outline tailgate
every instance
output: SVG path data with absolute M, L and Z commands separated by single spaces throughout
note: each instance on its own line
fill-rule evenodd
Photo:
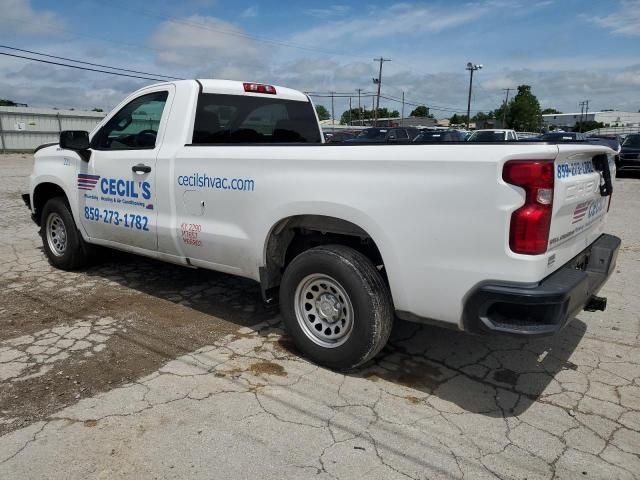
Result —
M 598 163 L 594 164 L 594 157 L 606 155 L 609 166 L 612 183 L 615 176 L 614 151 L 606 147 L 590 145 L 572 144 L 559 144 L 558 155 L 555 161 L 555 176 L 553 210 L 549 239 L 549 266 L 555 268 L 559 267 L 579 253 L 596 240 L 604 231 L 604 222 L 612 195 L 602 196 L 600 189 L 602 173 L 596 169 Z

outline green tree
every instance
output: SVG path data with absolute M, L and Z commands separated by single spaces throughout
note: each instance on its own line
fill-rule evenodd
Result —
M 542 110 L 541 114 L 545 115 L 546 114 L 562 114 L 562 112 L 557 110 L 553 108 L 547 108 L 543 110 Z
M 11 100 L 5 99 L 0 98 L 0 106 L 16 106 L 16 104 L 15 102 Z
M 95 107 L 97 108 L 93 108 L 92 111 L 95 112 L 103 112 L 103 109 L 99 108 Z
M 465 115 L 461 115 L 455 114 L 449 119 L 451 125 L 466 125 L 467 120 L 467 116 Z
M 411 117 L 420 117 L 433 118 L 433 115 L 430 114 L 429 109 L 428 107 L 424 106 L 417 106 L 410 114 Z
M 328 110 L 322 105 L 315 105 L 315 108 L 318 115 L 319 120 L 327 120 L 331 118 L 331 116 Z
M 374 114 L 373 116 L 374 111 L 363 108 L 359 116 L 358 108 L 352 108 L 351 110 L 347 110 L 342 113 L 340 120 L 340 124 L 348 124 L 350 120 L 352 121 L 356 121 L 361 118 L 364 120 L 374 119 Z M 400 112 L 396 110 L 390 111 L 385 107 L 378 109 L 377 118 L 400 118 Z
M 347 110 L 342 113 L 340 120 L 340 124 L 347 124 L 351 121 L 354 122 L 360 119 L 366 120 L 372 117 L 372 112 L 364 109 L 359 113 L 357 108 L 352 108 L 351 110 Z
M 519 85 L 518 92 L 511 102 L 509 102 L 507 113 L 507 123 L 509 127 L 521 131 L 530 131 L 534 132 L 540 130 L 543 125 L 540 105 L 536 97 L 531 91 L 531 86 L 527 85 Z

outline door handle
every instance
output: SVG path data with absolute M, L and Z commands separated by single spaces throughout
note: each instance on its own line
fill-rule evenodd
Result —
M 151 167 L 143 164 L 139 164 L 132 166 L 132 171 L 136 173 L 147 173 L 151 172 Z

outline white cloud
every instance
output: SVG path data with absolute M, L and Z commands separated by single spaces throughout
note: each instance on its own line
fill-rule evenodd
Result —
M 44 10 L 33 10 L 30 0 L 0 0 L 0 33 L 7 35 L 30 35 L 49 36 L 57 34 L 60 28 L 64 26 L 64 21 L 57 15 L 53 12 Z
M 194 15 L 189 17 L 163 22 L 152 35 L 149 42 L 152 48 L 156 50 L 158 64 L 163 66 L 184 67 L 188 69 L 184 76 L 188 76 L 191 71 L 204 76 L 221 78 L 220 70 L 229 67 L 236 68 L 243 65 L 250 64 L 256 66 L 262 63 L 264 54 L 268 49 L 263 48 L 245 34 L 240 28 L 222 20 L 212 17 Z
M 307 45 L 317 45 L 326 42 L 337 42 L 360 43 L 367 42 L 374 38 L 379 38 L 403 35 L 421 34 L 426 32 L 435 33 L 472 22 L 490 11 L 489 7 L 485 4 L 475 5 L 467 5 L 463 9 L 438 10 L 429 7 L 400 3 L 387 6 L 383 15 L 378 11 L 361 12 L 352 19 L 339 21 L 332 21 L 295 34 L 291 38 L 292 43 Z
M 258 5 L 254 5 L 252 6 L 247 8 L 242 12 L 240 16 L 243 18 L 254 18 L 258 17 L 259 9 Z
M 631 36 L 640 36 L 640 0 L 621 0 L 618 11 L 609 15 L 601 17 L 586 18 L 591 22 L 608 29 L 615 34 Z

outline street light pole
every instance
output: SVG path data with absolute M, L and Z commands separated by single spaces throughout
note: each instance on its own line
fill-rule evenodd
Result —
M 472 90 L 473 72 L 477 70 L 482 69 L 482 64 L 477 65 L 470 62 L 467 62 L 466 69 L 470 71 L 470 75 L 469 90 L 468 97 L 467 120 L 467 130 L 469 129 L 470 123 L 470 109 Z
M 332 94 L 331 95 L 331 111 L 332 125 L 333 130 L 335 126 L 334 105 L 334 94 L 337 92 L 332 91 L 328 93 Z
M 381 89 L 382 75 L 382 67 L 384 62 L 392 61 L 391 59 L 387 59 L 380 57 L 373 60 L 379 62 L 379 74 L 377 79 L 373 79 L 374 84 L 377 84 L 377 98 L 376 107 L 374 113 L 374 126 L 377 126 L 377 122 L 379 106 Z
M 358 118 L 360 126 L 362 126 L 362 117 L 361 98 L 361 93 L 362 89 L 358 88 L 357 90 L 358 94 Z

